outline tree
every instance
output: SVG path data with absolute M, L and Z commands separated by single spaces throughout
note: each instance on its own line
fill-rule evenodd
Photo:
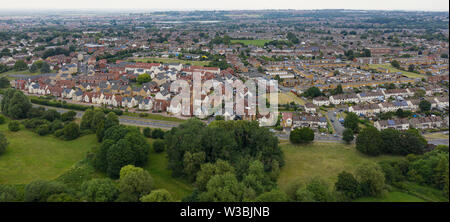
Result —
M 292 131 L 291 130 L 290 137 L 289 137 L 291 142 L 295 144 L 306 143 L 310 142 L 314 140 L 314 131 L 308 127 L 303 127 L 301 128 L 297 128 Z
M 18 193 L 17 188 L 16 188 L 12 185 L 0 185 L 0 202 L 11 202 L 20 201 L 20 196 Z
M 153 130 L 152 131 L 152 138 L 157 139 L 164 139 L 164 131 L 162 129 L 158 128 L 157 128 Z
M 174 201 L 171 195 L 167 190 L 163 189 L 159 189 L 153 191 L 149 194 L 142 197 L 140 199 L 141 202 L 172 202 Z
M 220 175 L 224 174 L 228 172 L 234 173 L 235 169 L 227 162 L 223 160 L 218 160 L 218 161 L 213 164 L 214 163 L 206 163 L 202 165 L 201 164 L 200 170 L 197 174 L 196 180 L 195 184 L 198 190 L 203 191 L 205 192 L 208 181 L 215 175 Z
M 152 137 L 151 130 L 149 127 L 147 127 L 143 129 L 143 135 L 148 138 L 151 138 Z
M 76 112 L 71 110 L 71 111 L 66 112 L 61 115 L 61 120 L 65 122 L 72 121 L 73 121 L 76 115 Z
M 145 73 L 144 74 L 140 74 L 137 78 L 137 82 L 141 84 L 146 83 L 151 81 L 151 78 L 149 74 Z
M 341 84 L 340 84 L 333 90 L 332 90 L 331 94 L 335 95 L 342 94 L 343 93 L 343 89 Z
M 53 109 L 49 109 L 45 111 L 44 110 L 42 117 L 42 118 L 47 120 L 51 122 L 57 119 L 61 119 L 61 115 L 57 110 Z
M 28 99 L 21 91 L 13 89 L 8 89 L 5 93 L 2 100 L 1 105 L 1 109 L 2 111 L 5 115 L 15 119 L 26 118 L 27 116 L 28 111 L 30 110 L 32 106 L 29 100 Z
M 430 111 L 431 109 L 431 103 L 429 101 L 425 100 L 421 100 L 419 104 L 419 107 L 422 113 L 423 112 Z
M 109 177 L 113 178 L 117 178 L 119 175 L 120 171 L 124 166 L 129 165 L 134 165 L 136 161 L 135 158 L 135 154 L 131 148 L 131 144 L 125 139 L 121 139 L 118 141 L 109 148 L 107 154 L 107 161 L 108 165 L 107 167 L 107 171 L 106 171 Z
M 11 120 L 8 124 L 8 129 L 13 132 L 16 132 L 20 130 L 20 122 L 16 120 Z
M 408 67 L 408 71 L 410 72 L 414 72 L 415 68 L 416 67 L 412 64 L 411 63 Z
M 63 129 L 64 127 L 64 126 L 62 122 L 63 121 L 58 120 L 54 120 L 56 121 L 51 122 L 49 126 L 49 129 L 50 133 L 54 133 L 56 131 L 60 129 Z
M 7 77 L 3 76 L 0 78 L 0 88 L 2 88 L 2 89 L 10 87 L 10 82 Z
M 50 65 L 48 63 L 44 62 L 42 64 L 41 70 L 40 68 L 41 73 L 49 73 L 51 72 L 50 67 Z
M 33 181 L 25 186 L 24 193 L 24 198 L 25 202 L 46 202 L 49 197 L 54 194 L 58 194 L 63 193 L 66 191 L 66 187 L 62 183 L 55 181 L 35 180 L 37 181 Z
M 136 202 L 142 197 L 150 193 L 153 188 L 153 179 L 148 172 L 141 168 L 129 165 L 123 167 L 120 171 L 119 189 L 120 193 L 119 198 L 120 201 L 127 201 Z
M 6 120 L 5 116 L 1 115 L 0 116 L 0 124 L 4 124 L 6 121 Z
M 380 133 L 376 128 L 372 127 L 368 127 L 363 129 L 356 139 L 356 149 L 365 154 L 372 156 L 376 156 L 381 154 L 382 139 Z
M 352 129 L 348 128 L 346 128 L 343 132 L 343 140 L 347 142 L 347 143 L 351 143 L 349 142 L 353 141 L 354 137 L 354 134 Z
M 395 68 L 399 69 L 400 68 L 400 64 L 397 60 L 393 60 L 391 63 L 391 65 Z
M 0 132 L 0 155 L 4 153 L 5 152 L 7 147 L 9 144 L 9 143 L 3 133 Z
M 343 171 L 338 175 L 338 179 L 336 183 L 335 182 L 335 187 L 336 191 L 342 192 L 346 197 L 350 199 L 354 199 L 361 196 L 359 195 L 361 195 L 359 182 L 356 179 L 352 174 L 345 171 Z
M 158 140 L 153 143 L 153 148 L 156 153 L 160 153 L 164 151 L 165 147 L 165 145 L 164 141 Z
M 36 73 L 38 69 L 37 65 L 34 63 L 33 63 L 30 68 L 29 71 L 31 73 Z
M 74 123 L 76 122 L 72 122 L 64 126 L 63 131 L 64 139 L 67 140 L 72 140 L 78 138 L 79 134 L 80 134 L 80 130 L 78 124 Z
M 54 194 L 48 197 L 47 202 L 77 202 L 80 200 L 78 200 L 73 196 L 69 194 L 65 193 L 61 193 L 57 194 Z
M 306 185 L 306 189 L 310 192 L 312 193 L 313 197 L 314 200 L 320 202 L 328 202 L 333 201 L 333 196 L 331 192 L 328 184 L 323 179 L 316 177 L 315 177 Z
M 344 127 L 347 128 L 351 129 L 354 132 L 358 132 L 359 130 L 359 125 L 358 127 L 359 122 L 359 118 L 358 117 L 355 113 L 351 112 L 349 112 L 345 118 L 344 121 Z
M 90 129 L 91 127 L 91 123 L 94 115 L 94 111 L 91 109 L 89 109 L 84 112 L 84 113 L 81 120 L 80 127 L 82 129 Z
M 311 87 L 307 89 L 304 93 L 305 96 L 311 98 L 317 97 L 322 95 L 322 93 L 319 88 L 315 87 Z
M 220 175 L 214 175 L 208 182 L 206 187 L 206 191 L 200 194 L 199 195 L 199 200 L 203 202 L 238 202 L 244 200 L 244 193 L 246 190 L 242 183 L 237 180 L 236 175 L 230 172 Z
M 366 163 L 357 168 L 356 173 L 356 177 L 361 185 L 361 189 L 362 195 L 372 196 L 377 197 L 377 196 L 381 196 L 384 190 L 385 184 L 385 177 L 379 165 L 372 163 Z
M 27 63 L 23 60 L 19 60 L 15 62 L 14 66 L 14 70 L 18 71 L 22 71 L 28 69 L 28 67 Z
M 264 166 L 260 161 L 256 160 L 252 162 L 251 162 L 248 168 L 248 172 L 246 176 L 243 178 L 242 183 L 248 188 L 250 188 L 258 195 L 273 188 L 273 187 L 270 180 L 267 176 L 264 171 Z
M 297 201 L 302 202 L 316 202 L 316 200 L 314 198 L 314 194 L 305 187 L 299 187 L 295 193 L 295 197 Z
M 111 180 L 107 178 L 105 179 L 94 179 L 84 182 L 81 186 L 81 188 L 83 195 L 88 201 L 93 202 L 110 202 L 114 201 L 117 197 L 118 193 L 118 189 L 112 180 Z

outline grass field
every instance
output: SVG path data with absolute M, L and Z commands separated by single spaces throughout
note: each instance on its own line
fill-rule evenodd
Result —
M 366 197 L 355 200 L 355 202 L 425 202 L 425 200 L 419 198 L 399 191 L 394 191 L 387 193 L 385 196 L 381 197 Z
M 90 149 L 97 144 L 95 135 L 84 136 L 72 141 L 64 141 L 52 136 L 40 136 L 30 131 L 23 129 L 17 132 L 10 132 L 7 128 L 7 123 L 0 125 L 0 130 L 6 137 L 10 144 L 4 154 L 0 155 L 0 184 L 25 184 L 38 179 L 43 179 L 50 180 L 56 178 L 67 170 L 76 163 L 84 158 Z
M 205 66 L 209 64 L 209 61 L 196 61 L 186 60 L 182 60 L 175 58 L 162 58 L 152 57 L 149 57 L 145 58 L 137 58 L 133 59 L 134 61 L 141 62 L 154 62 L 173 63 L 189 64 L 197 66 Z
M 306 102 L 304 100 L 297 96 L 293 93 L 291 92 L 287 92 L 289 93 L 278 93 L 278 103 L 281 104 L 285 104 L 293 102 L 297 103 L 295 104 L 304 105 Z
M 261 47 L 265 45 L 264 44 L 269 42 L 272 40 L 257 39 L 255 40 L 231 40 L 231 43 L 241 43 L 247 46 L 248 45 L 252 45 Z
M 449 135 L 448 134 L 440 133 L 432 133 L 430 134 L 424 134 L 424 137 L 429 140 L 432 139 L 449 139 Z
M 143 117 L 142 117 L 138 115 L 140 114 L 136 113 L 125 112 L 122 116 L 122 118 L 126 118 L 126 116 L 137 117 L 152 120 L 168 121 L 173 122 L 181 122 L 179 123 L 186 121 L 185 119 L 180 119 L 176 117 L 165 116 L 160 114 L 157 114 L 147 113 L 147 116 Z
M 422 78 L 426 76 L 420 74 L 404 71 L 400 70 L 395 68 L 390 65 L 386 64 L 372 64 L 368 66 L 371 68 L 379 68 L 379 67 L 387 69 L 392 73 L 401 72 L 402 74 L 403 75 L 409 78 Z
M 309 145 L 299 146 L 288 143 L 284 143 L 280 145 L 284 153 L 286 164 L 281 170 L 278 182 L 279 187 L 284 190 L 287 190 L 292 183 L 303 183 L 308 181 L 312 178 L 317 176 L 322 178 L 331 184 L 336 182 L 338 174 L 343 171 L 354 172 L 358 166 L 365 162 L 376 162 L 389 159 L 398 159 L 402 157 L 389 156 L 369 157 L 358 152 L 353 145 L 348 145 L 336 143 L 320 143 L 316 142 Z
M 165 153 L 155 153 L 152 149 L 149 155 L 148 164 L 144 167 L 150 174 L 153 178 L 155 183 L 156 188 L 165 189 L 169 191 L 176 200 L 180 200 L 184 197 L 192 193 L 193 188 L 188 182 L 172 177 L 171 171 L 167 169 L 167 163 L 168 161 Z M 152 139 L 148 139 L 152 143 Z

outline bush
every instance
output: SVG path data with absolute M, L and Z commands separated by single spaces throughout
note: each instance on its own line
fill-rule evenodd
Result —
M 9 144 L 9 143 L 4 135 L 0 132 L 0 154 L 4 153 L 5 152 L 7 147 Z
M 304 128 L 297 128 L 293 130 L 290 134 L 290 141 L 295 144 L 306 143 L 310 142 L 314 140 L 314 131 L 311 129 L 307 127 L 302 127 Z
M 72 122 L 68 124 L 63 128 L 64 135 L 64 139 L 67 140 L 72 140 L 78 138 L 79 134 L 80 134 L 80 130 L 78 124 Z
M 54 181 L 37 180 L 30 183 L 25 186 L 25 201 L 28 202 L 43 202 L 47 201 L 48 198 L 54 194 L 58 194 L 63 193 L 65 192 L 66 188 L 62 183 Z
M 13 121 L 10 121 L 8 125 L 8 129 L 13 132 L 16 132 L 20 130 L 20 122 L 16 120 L 11 120 Z
M 55 136 L 58 137 L 62 137 L 64 134 L 64 130 L 62 129 L 58 129 L 60 130 L 56 130 L 54 133 Z
M 6 118 L 2 115 L 0 115 L 0 124 L 4 124 L 6 122 Z
M 158 128 L 156 130 L 155 128 L 152 132 L 152 138 L 157 139 L 164 139 L 164 131 L 162 129 Z
M 160 153 L 164 151 L 165 147 L 165 145 L 164 141 L 162 141 L 158 140 L 153 143 L 153 148 L 156 153 Z
M 49 125 L 50 129 L 50 133 L 54 133 L 56 130 L 63 129 L 64 127 L 63 123 L 59 120 L 56 120 L 54 121 Z
M 61 116 L 61 120 L 65 122 L 67 121 L 71 121 L 74 120 L 75 116 L 76 116 L 76 112 L 71 110 L 72 111 L 69 111 L 65 113 L 64 112 Z
M 46 124 L 42 124 L 44 125 L 39 125 L 41 126 L 37 127 L 36 132 L 41 136 L 47 135 L 48 134 L 50 130 L 48 125 Z
M 143 129 L 143 135 L 148 138 L 151 138 L 152 136 L 152 134 L 150 133 L 152 133 L 150 128 L 148 127 L 147 127 Z

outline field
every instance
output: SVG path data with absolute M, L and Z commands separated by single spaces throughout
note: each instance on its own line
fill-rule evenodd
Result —
M 175 58 L 161 58 L 153 57 L 149 57 L 147 58 L 134 58 L 133 60 L 137 62 L 154 62 L 173 63 L 189 64 L 197 66 L 205 66 L 209 64 L 209 61 L 196 61 L 186 60 L 182 60 Z
M 420 74 L 404 71 L 400 70 L 395 68 L 390 65 L 386 64 L 371 64 L 373 65 L 369 65 L 369 67 L 374 68 L 378 68 L 380 67 L 388 69 L 391 73 L 401 72 L 403 76 L 405 76 L 409 78 L 422 78 L 426 76 Z
M 437 133 L 432 133 L 424 134 L 423 136 L 427 139 L 429 140 L 434 139 L 447 139 L 447 140 L 449 139 L 449 135 L 447 134 L 445 134 L 441 132 Z
M 171 171 L 167 169 L 167 163 L 168 161 L 165 153 L 156 153 L 152 150 L 149 155 L 148 164 L 144 167 L 150 174 L 153 178 L 155 183 L 155 188 L 165 189 L 169 191 L 176 200 L 180 200 L 184 197 L 188 195 L 193 192 L 193 187 L 189 183 L 171 176 Z M 154 141 L 150 139 L 150 142 Z
M 297 96 L 293 93 L 291 92 L 287 92 L 289 93 L 278 93 L 278 103 L 281 104 L 285 104 L 293 102 L 297 103 L 295 104 L 304 105 L 306 102 L 304 100 Z
M 84 136 L 72 141 L 63 141 L 53 136 L 40 136 L 30 131 L 23 129 L 17 132 L 10 132 L 7 128 L 7 123 L 0 125 L 0 130 L 6 137 L 10 143 L 5 153 L 0 156 L 0 184 L 25 184 L 37 179 L 43 179 L 50 180 L 56 178 L 67 170 L 73 165 L 79 161 L 85 158 L 86 154 L 93 146 L 97 144 L 95 135 Z
M 265 45 L 264 44 L 269 42 L 272 40 L 257 39 L 255 40 L 231 40 L 231 43 L 241 43 L 247 46 L 248 45 L 252 45 L 261 47 Z
M 343 171 L 354 172 L 358 166 L 365 162 L 377 162 L 383 160 L 402 158 L 400 157 L 390 156 L 368 157 L 358 152 L 353 145 L 348 145 L 336 143 L 320 143 L 316 142 L 312 144 L 301 146 L 292 145 L 288 143 L 280 144 L 284 154 L 286 162 L 285 166 L 281 169 L 280 176 L 278 180 L 278 184 L 281 189 L 287 190 L 291 184 L 299 182 L 302 183 L 306 182 L 315 176 L 319 176 L 331 184 L 336 182 L 338 174 Z

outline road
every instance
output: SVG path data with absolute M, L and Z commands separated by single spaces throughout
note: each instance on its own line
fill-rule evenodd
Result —
M 334 129 L 336 134 L 340 136 L 342 136 L 345 129 L 345 127 L 339 122 L 337 117 L 334 114 L 334 112 L 340 112 L 336 109 L 334 109 L 327 112 L 327 114 L 328 118 L 333 126 Z

